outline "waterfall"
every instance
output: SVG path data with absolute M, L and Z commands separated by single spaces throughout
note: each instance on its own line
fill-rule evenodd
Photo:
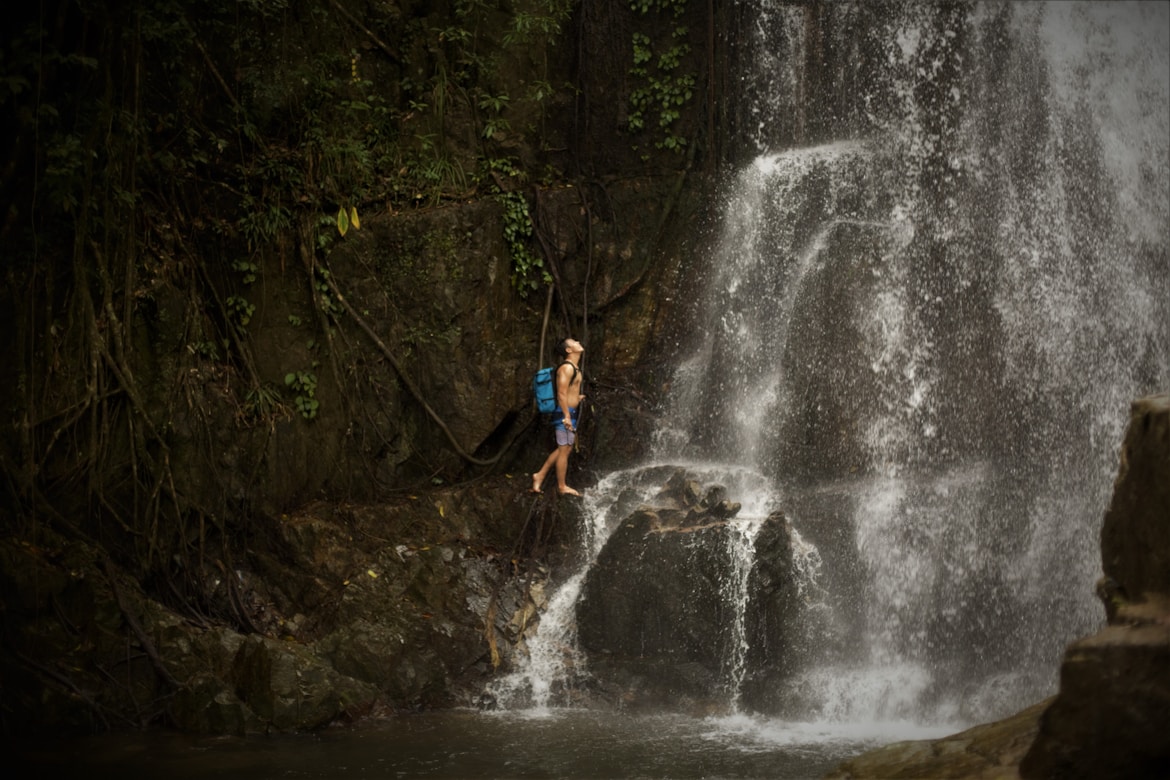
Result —
M 830 4 L 820 22 L 820 47 L 865 59 L 857 90 L 825 142 L 759 153 L 728 186 L 722 225 L 708 269 L 700 336 L 682 352 L 655 458 L 715 457 L 758 469 L 773 479 L 783 507 L 819 548 L 837 610 L 849 620 L 834 644 L 817 646 L 792 689 L 808 711 L 823 717 L 985 719 L 1012 711 L 1053 692 L 1063 647 L 1104 620 L 1092 587 L 1099 571 L 1098 528 L 1109 496 L 1129 400 L 1170 383 L 1170 270 L 1168 266 L 1168 17 L 1166 4 L 976 4 L 949 9 L 908 2 L 888 5 Z M 786 132 L 794 134 L 815 74 L 801 74 L 809 9 L 760 1 L 751 46 L 754 139 L 762 151 Z M 851 543 L 840 546 L 826 530 L 842 522 Z
M 1069 641 L 1092 632 L 1105 616 L 1092 591 L 1100 566 L 1098 539 L 1130 400 L 1170 384 L 1170 63 L 1170 6 L 1165 3 L 834 3 L 810 6 L 754 0 L 735 61 L 749 64 L 735 100 L 746 101 L 737 133 L 750 158 L 729 178 L 704 278 L 701 317 L 676 355 L 676 371 L 651 453 L 654 463 L 713 464 L 757 475 L 764 483 L 735 498 L 781 508 L 795 526 L 828 617 L 804 647 L 782 696 L 785 717 L 845 721 L 978 722 L 1004 716 L 1055 692 L 1060 656 Z M 732 695 L 743 680 L 744 647 L 725 664 Z M 631 474 L 611 475 L 591 492 L 621 493 Z M 726 581 L 741 590 L 753 562 L 742 558 Z M 602 543 L 620 501 L 595 520 Z M 751 540 L 751 512 L 739 537 Z

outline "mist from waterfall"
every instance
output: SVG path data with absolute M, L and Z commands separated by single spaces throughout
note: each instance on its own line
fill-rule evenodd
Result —
M 1170 384 L 1170 102 L 1170 6 L 1164 3 L 982 4 L 945 9 L 931 4 L 830 4 L 823 8 L 821 49 L 871 52 L 864 90 L 848 96 L 838 136 L 812 145 L 772 149 L 775 137 L 813 123 L 805 106 L 808 8 L 759 1 L 749 56 L 752 132 L 761 153 L 728 186 L 722 226 L 713 248 L 695 340 L 683 346 L 653 456 L 658 462 L 719 461 L 765 474 L 795 528 L 819 548 L 833 624 L 806 653 L 786 690 L 775 695 L 797 717 L 979 721 L 1009 714 L 1054 692 L 1063 647 L 1104 621 L 1092 588 L 1101 568 L 1097 534 L 1112 484 L 1129 401 Z

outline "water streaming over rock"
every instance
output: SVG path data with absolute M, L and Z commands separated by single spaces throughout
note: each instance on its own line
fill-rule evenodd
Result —
M 723 225 L 711 246 L 701 320 L 677 355 L 677 369 L 653 455 L 657 463 L 721 463 L 762 476 L 760 495 L 733 494 L 736 500 L 782 508 L 813 548 L 825 617 L 782 687 L 753 699 L 786 716 L 805 719 L 970 722 L 1006 715 L 1053 692 L 1063 646 L 1103 621 L 1092 587 L 1099 570 L 1098 529 L 1112 484 L 1128 401 L 1170 383 L 1170 102 L 1170 7 L 1163 3 L 826 4 L 815 8 L 756 0 L 737 59 L 753 66 L 743 74 L 741 140 L 756 147 L 726 188 Z M 731 696 L 737 700 L 748 655 L 742 646 L 725 663 Z M 638 470 L 608 477 L 590 493 L 618 495 Z M 597 554 L 619 502 L 597 508 Z M 727 580 L 742 591 L 751 560 Z M 571 624 L 572 598 L 566 596 L 563 616 Z M 740 536 L 750 540 L 752 511 Z
M 523 658 L 514 672 L 494 682 L 491 692 L 498 705 L 506 709 L 529 709 L 544 713 L 550 707 L 572 705 L 571 693 L 578 679 L 586 673 L 583 659 L 577 650 L 575 608 L 590 563 L 595 560 L 608 534 L 610 511 L 621 491 L 623 480 L 616 475 L 612 475 L 586 494 L 586 515 L 590 521 L 580 538 L 583 548 L 582 565 L 557 587 L 541 615 L 538 630 L 525 637 Z

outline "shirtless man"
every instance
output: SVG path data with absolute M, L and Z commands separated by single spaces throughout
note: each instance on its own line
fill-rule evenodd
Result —
M 557 402 L 560 412 L 553 424 L 557 446 L 549 455 L 540 470 L 532 475 L 532 492 L 539 493 L 550 469 L 555 469 L 559 494 L 579 496 L 579 492 L 566 485 L 566 479 L 569 456 L 575 440 L 579 408 L 585 396 L 581 394 L 582 377 L 579 367 L 584 348 L 575 340 L 567 338 L 561 341 L 555 351 L 561 363 L 556 371 L 555 380 Z

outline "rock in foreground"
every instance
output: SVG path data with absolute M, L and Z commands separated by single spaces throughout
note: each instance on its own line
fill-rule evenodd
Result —
M 792 560 L 791 529 L 781 513 L 764 519 L 753 541 L 752 569 L 744 581 L 744 593 L 737 594 L 729 573 L 735 572 L 736 531 L 729 522 L 740 509 L 719 486 L 704 489 L 679 471 L 669 480 L 653 506 L 642 506 L 627 517 L 609 538 L 586 579 L 577 614 L 580 647 L 588 654 L 591 674 L 622 693 L 623 705 L 707 712 L 726 706 L 730 679 L 725 659 L 733 656 L 734 643 L 743 641 L 735 633 L 736 598 L 744 598 L 742 628 L 756 652 L 750 660 L 754 673 L 772 679 L 782 676 L 800 606 Z

